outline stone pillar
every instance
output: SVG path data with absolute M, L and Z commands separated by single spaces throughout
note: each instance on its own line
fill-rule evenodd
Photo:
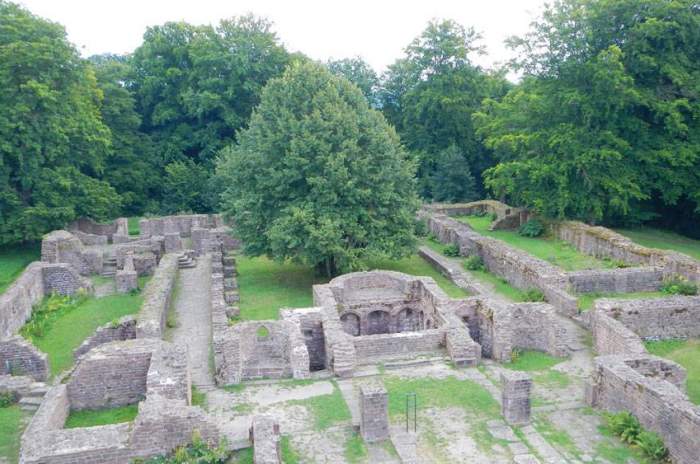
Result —
M 252 423 L 249 433 L 249 438 L 253 445 L 254 452 L 253 461 L 256 464 L 279 464 L 282 462 L 280 448 L 279 425 L 274 419 L 268 416 L 259 415 L 253 417 Z
M 371 383 L 360 386 L 360 430 L 362 438 L 368 443 L 372 443 L 384 440 L 389 439 L 388 400 L 388 395 L 384 386 L 378 383 Z
M 124 259 L 124 268 L 116 272 L 115 279 L 116 291 L 119 293 L 127 293 L 138 288 L 138 276 L 135 269 L 133 252 L 128 252 Z
M 532 386 L 532 378 L 529 374 L 518 371 L 505 370 L 501 373 L 502 391 L 502 414 L 509 425 L 524 425 L 530 423 L 531 406 L 530 397 Z
M 164 243 L 165 253 L 170 253 L 181 252 L 183 248 L 182 241 L 178 232 L 169 232 L 164 234 Z

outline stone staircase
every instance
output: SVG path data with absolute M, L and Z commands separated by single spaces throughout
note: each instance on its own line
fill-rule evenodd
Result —
M 197 264 L 194 252 L 193 250 L 185 250 L 182 255 L 178 256 L 178 269 L 188 269 L 195 268 Z
M 35 382 L 30 385 L 29 391 L 23 393 L 21 398 L 18 404 L 22 410 L 30 412 L 36 411 L 39 407 L 43 399 L 49 388 L 49 386 L 42 382 Z
M 104 277 L 115 277 L 117 270 L 117 262 L 116 257 L 111 256 L 105 259 L 103 263 L 103 266 L 101 274 Z

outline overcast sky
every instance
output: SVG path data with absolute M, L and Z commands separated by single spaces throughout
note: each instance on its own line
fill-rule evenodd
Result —
M 65 25 L 70 40 L 76 45 L 84 56 L 103 53 L 129 53 L 137 47 L 147 26 L 182 20 L 195 24 L 212 24 L 221 19 L 250 12 L 273 20 L 279 37 L 289 50 L 302 52 L 315 59 L 341 58 L 359 55 L 380 72 L 401 55 L 405 46 L 420 33 L 430 19 L 437 18 L 453 19 L 466 26 L 473 26 L 483 34 L 488 56 L 476 59 L 478 63 L 488 66 L 508 59 L 510 54 L 503 42 L 508 36 L 522 34 L 541 10 L 545 0 L 356 0 L 352 1 L 312 0 L 295 1 L 290 0 L 81 0 L 20 0 L 19 2 L 35 14 Z

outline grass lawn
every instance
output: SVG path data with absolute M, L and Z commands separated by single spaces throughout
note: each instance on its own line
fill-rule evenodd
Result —
M 43 352 L 47 352 L 52 375 L 58 374 L 73 364 L 72 352 L 88 337 L 92 335 L 97 327 L 124 316 L 137 313 L 143 301 L 141 294 L 118 294 L 98 298 L 90 297 L 73 300 L 53 310 L 47 315 L 40 334 L 31 334 L 30 329 L 30 324 L 46 306 L 51 299 L 47 299 L 43 305 L 34 311 L 32 318 L 21 330 L 22 335 L 31 340 L 34 345 Z
M 21 433 L 23 432 L 22 422 L 25 414 L 18 405 L 12 405 L 0 409 L 0 462 L 5 460 L 11 463 L 16 463 L 18 459 Z
M 326 277 L 316 275 L 314 270 L 306 266 L 289 262 L 279 263 L 264 257 L 253 258 L 242 255 L 237 255 L 237 264 L 241 314 L 241 320 L 254 320 L 275 319 L 279 318 L 279 309 L 283 307 L 309 307 L 313 305 L 311 285 L 329 282 Z M 432 277 L 450 297 L 464 297 L 468 294 L 443 276 L 428 263 L 417 255 L 400 260 L 377 260 L 366 262 L 367 269 L 380 269 L 398 271 L 413 275 Z
M 128 234 L 131 236 L 139 235 L 140 233 L 139 223 L 140 219 L 143 219 L 140 217 L 129 217 L 127 218 L 128 224 Z
M 646 247 L 671 250 L 686 254 L 696 259 L 700 260 L 700 240 L 692 239 L 673 232 L 650 228 L 643 228 L 639 229 L 615 229 L 616 232 L 626 236 L 636 243 Z
M 672 339 L 674 340 L 651 341 L 645 342 L 645 347 L 650 353 L 675 361 L 687 370 L 687 381 L 686 386 L 688 395 L 691 402 L 700 405 L 700 339 L 692 339 L 684 340 Z
M 513 357 L 513 362 L 503 365 L 503 367 L 513 370 L 524 371 L 534 371 L 548 369 L 564 361 L 565 359 L 552 356 L 542 352 L 529 350 L 517 352 Z
M 649 292 L 614 293 L 609 293 L 593 292 L 579 295 L 578 300 L 578 306 L 581 311 L 587 311 L 593 308 L 594 303 L 596 299 L 603 298 L 635 299 L 662 297 L 670 296 L 659 291 L 651 291 Z
M 127 406 L 105 409 L 89 410 L 71 411 L 65 423 L 64 428 L 72 428 L 89 427 L 120 423 L 133 421 L 138 413 L 138 404 L 127 405 Z
M 0 294 L 4 293 L 7 287 L 20 275 L 27 265 L 32 262 L 40 259 L 40 243 L 31 244 L 11 247 L 6 247 L 0 248 Z
M 325 395 L 316 396 L 303 400 L 293 400 L 289 402 L 293 404 L 298 404 L 306 407 L 314 418 L 314 426 L 316 430 L 324 430 L 337 423 L 351 420 L 351 415 L 347 405 L 336 383 L 333 381 L 333 393 Z
M 492 220 L 487 216 L 482 217 L 474 216 L 460 216 L 454 218 L 471 226 L 474 230 L 483 235 L 501 240 L 534 256 L 568 271 L 588 269 L 598 269 L 611 267 L 610 263 L 579 252 L 570 244 L 564 241 L 543 237 L 530 238 L 519 235 L 517 231 L 503 230 L 491 231 L 487 230 Z

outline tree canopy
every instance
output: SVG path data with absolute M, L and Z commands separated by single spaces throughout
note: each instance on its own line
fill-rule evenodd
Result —
M 361 266 L 361 259 L 373 256 L 401 257 L 412 252 L 414 216 L 418 203 L 414 188 L 414 165 L 401 148 L 398 136 L 380 113 L 371 109 L 362 92 L 347 80 L 333 75 L 322 66 L 312 63 L 298 63 L 289 67 L 282 77 L 271 80 L 262 93 L 261 102 L 252 115 L 249 127 L 240 133 L 237 143 L 224 150 L 218 164 L 217 174 L 224 178 L 223 211 L 232 218 L 247 253 L 281 259 L 293 259 L 316 266 L 329 275 Z

